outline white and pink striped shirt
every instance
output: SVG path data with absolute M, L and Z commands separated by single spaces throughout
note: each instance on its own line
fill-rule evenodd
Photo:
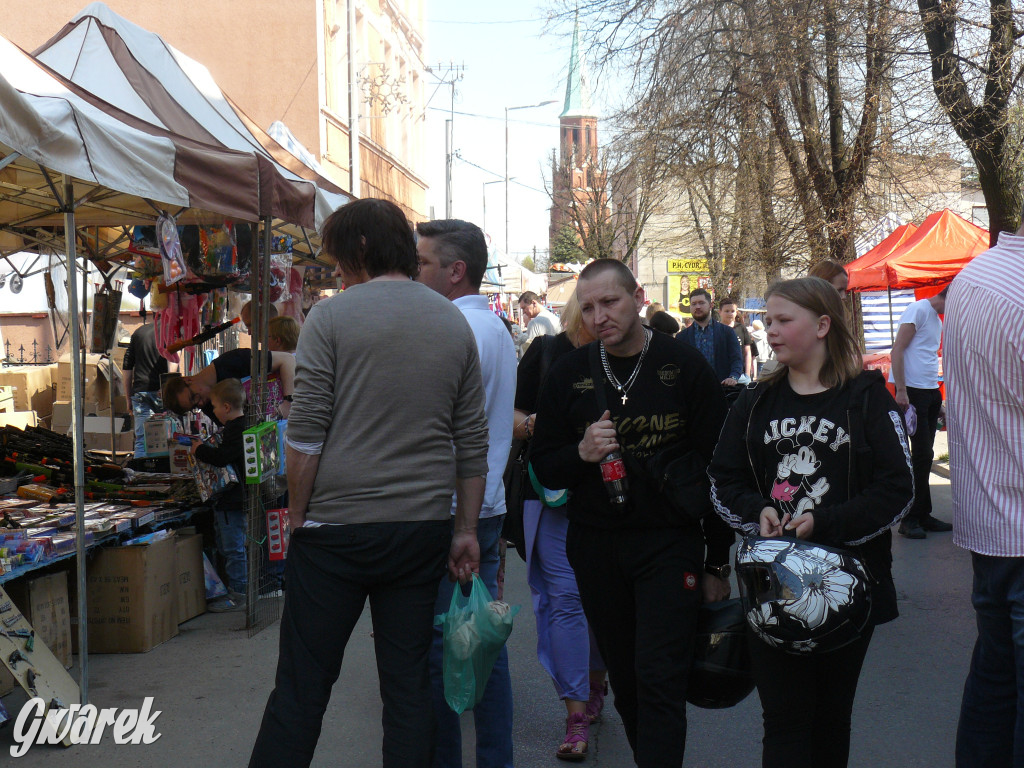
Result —
M 989 556 L 1024 557 L 1024 237 L 1002 232 L 997 245 L 971 261 L 954 280 L 945 305 L 944 362 L 955 544 L 974 552 Z

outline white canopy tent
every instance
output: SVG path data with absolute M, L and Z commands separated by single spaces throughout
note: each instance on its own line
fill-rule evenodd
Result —
M 93 2 L 32 54 L 49 68 L 104 101 L 143 122 L 208 145 L 253 155 L 259 168 L 260 216 L 272 216 L 282 225 L 291 224 L 307 229 L 317 229 L 331 212 L 351 199 L 341 188 L 304 163 L 251 120 L 219 87 L 206 67 L 170 46 L 159 35 L 139 27 L 110 10 L 103 2 Z

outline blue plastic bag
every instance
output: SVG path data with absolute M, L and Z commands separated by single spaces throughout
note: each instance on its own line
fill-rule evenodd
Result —
M 459 714 L 474 707 L 482 698 L 492 669 L 512 630 L 514 617 L 520 608 L 500 601 L 492 601 L 490 594 L 478 575 L 474 574 L 470 593 L 467 597 L 460 586 L 456 585 L 448 612 L 435 617 L 435 623 L 443 627 L 443 675 L 445 699 L 452 710 Z

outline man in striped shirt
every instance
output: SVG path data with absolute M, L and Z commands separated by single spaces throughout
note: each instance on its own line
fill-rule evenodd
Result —
M 963 695 L 956 750 L 957 768 L 1024 765 L 1024 646 L 1024 225 L 1014 234 L 1000 233 L 998 244 L 969 263 L 952 284 L 946 306 L 945 351 L 952 501 L 954 516 L 954 543 L 972 552 L 974 575 L 972 602 L 976 611 L 978 635 Z M 999 306 L 999 321 L 993 321 L 992 308 Z

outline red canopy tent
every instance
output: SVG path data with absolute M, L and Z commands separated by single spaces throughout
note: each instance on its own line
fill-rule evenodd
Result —
M 847 272 L 849 276 L 848 291 L 880 290 L 885 288 L 885 262 L 891 254 L 909 240 L 917 232 L 918 227 L 911 223 L 900 226 L 880 242 L 860 257 L 846 265 Z
M 948 208 L 927 217 L 915 235 L 890 255 L 885 264 L 885 283 L 888 288 L 919 288 L 949 283 L 969 261 L 989 248 L 989 232 L 967 221 Z

